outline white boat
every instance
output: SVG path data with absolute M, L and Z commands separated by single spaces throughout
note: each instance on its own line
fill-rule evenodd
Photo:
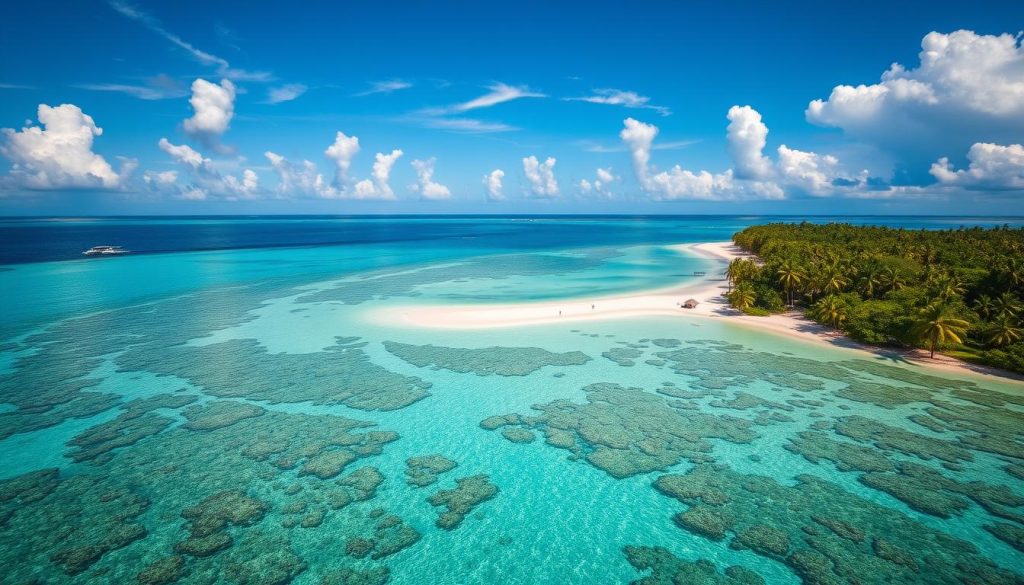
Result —
M 83 252 L 83 255 L 90 256 L 102 256 L 123 255 L 129 253 L 129 252 L 120 246 L 113 246 L 105 245 L 103 246 L 95 246 Z

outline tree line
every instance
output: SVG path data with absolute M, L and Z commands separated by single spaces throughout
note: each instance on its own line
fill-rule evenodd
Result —
M 843 224 L 803 224 L 774 223 L 746 228 L 734 235 L 735 244 L 758 257 L 734 259 L 725 273 L 729 282 L 728 300 L 732 306 L 749 314 L 765 315 L 800 307 L 810 319 L 840 330 L 855 340 L 871 344 L 927 348 L 933 358 L 936 350 L 967 360 L 1024 373 L 1024 229 L 1007 227 L 924 230 Z

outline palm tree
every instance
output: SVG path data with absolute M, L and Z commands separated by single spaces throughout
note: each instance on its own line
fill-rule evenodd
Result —
M 801 283 L 804 278 L 803 273 L 792 261 L 788 260 L 780 266 L 777 272 L 778 281 L 784 288 L 788 295 L 790 308 L 794 305 L 794 291 Z
M 944 302 L 948 302 L 954 298 L 960 296 L 965 292 L 965 288 L 961 281 L 955 276 L 950 275 L 936 282 L 935 292 L 937 297 Z
M 731 292 L 733 283 L 738 279 L 742 271 L 743 258 L 735 258 L 729 262 L 726 272 L 726 275 L 728 283 L 728 292 Z
M 933 302 L 920 311 L 920 319 L 916 328 L 916 332 L 921 340 L 929 344 L 930 350 L 930 357 L 934 358 L 935 351 L 938 344 L 945 342 L 962 343 L 962 337 L 969 325 L 967 321 L 950 316 L 947 307 L 940 302 Z
M 860 280 L 860 285 L 866 297 L 869 299 L 873 298 L 877 290 L 882 284 L 881 272 L 876 267 L 872 267 L 866 271 Z
M 989 342 L 992 346 L 1001 347 L 1021 340 L 1024 332 L 1010 317 L 1004 316 L 994 322 L 989 332 Z
M 730 302 L 737 309 L 744 311 L 752 306 L 756 300 L 756 294 L 750 284 L 746 282 L 742 282 L 737 285 L 735 289 L 727 295 Z
M 845 277 L 839 269 L 835 267 L 830 267 L 824 275 L 822 280 L 823 286 L 823 291 L 826 293 L 836 293 L 841 292 L 842 289 L 849 284 L 849 280 Z
M 815 306 L 812 316 L 818 320 L 827 322 L 834 328 L 839 329 L 843 323 L 847 320 L 846 306 L 835 295 L 830 295 L 820 300 Z
M 902 275 L 898 271 L 891 267 L 888 267 L 882 271 L 881 275 L 880 275 L 883 286 L 891 292 L 900 290 L 906 286 L 906 281 Z
M 1024 285 L 1024 268 L 1016 258 L 1011 258 L 1006 264 L 1001 271 L 1002 278 L 1011 289 L 1014 289 Z
M 1004 292 L 994 300 L 994 311 L 997 316 L 1002 317 L 1017 317 L 1021 312 L 1022 308 L 1019 300 L 1012 293 Z
M 822 277 L 819 271 L 819 267 L 812 267 L 811 272 L 805 280 L 803 288 L 803 291 L 809 298 L 810 303 L 813 304 L 816 295 L 821 293 L 823 285 L 822 282 Z
M 974 309 L 980 316 L 986 320 L 990 319 L 995 311 L 995 306 L 991 298 L 987 295 L 980 295 L 975 301 L 973 305 Z

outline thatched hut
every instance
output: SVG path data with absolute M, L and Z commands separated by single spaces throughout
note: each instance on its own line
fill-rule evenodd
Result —
M 683 308 L 690 309 L 696 308 L 698 304 L 697 300 L 691 298 L 691 299 L 686 300 L 682 305 Z

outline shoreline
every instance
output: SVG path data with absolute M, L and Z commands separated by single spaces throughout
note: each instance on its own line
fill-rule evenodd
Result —
M 549 324 L 561 322 L 569 323 L 638 317 L 663 316 L 709 318 L 751 327 L 793 339 L 869 353 L 874 356 L 927 368 L 1006 381 L 1024 381 L 1024 376 L 992 367 L 975 364 L 940 354 L 933 359 L 922 349 L 905 350 L 868 345 L 854 341 L 838 331 L 812 321 L 798 311 L 762 316 L 746 315 L 728 305 L 722 294 L 729 288 L 723 275 L 725 266 L 733 259 L 753 256 L 728 241 L 670 245 L 666 248 L 720 262 L 722 267 L 695 282 L 623 295 L 544 301 L 518 304 L 405 306 L 398 309 L 384 309 L 373 311 L 369 318 L 380 323 L 432 329 L 488 329 Z M 688 299 L 695 299 L 699 304 L 688 310 L 680 305 Z

